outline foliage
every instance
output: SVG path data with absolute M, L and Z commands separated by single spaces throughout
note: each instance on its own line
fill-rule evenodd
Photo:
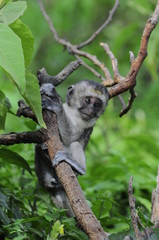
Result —
M 158 161 L 159 157 L 158 102 L 158 94 L 159 84 L 156 80 L 159 63 L 158 54 L 158 30 L 153 33 L 148 49 L 149 55 L 138 77 L 138 84 L 136 88 L 138 96 L 131 112 L 122 118 L 117 118 L 121 107 L 117 98 L 110 101 L 106 111 L 102 117 L 97 123 L 86 151 L 87 161 L 87 175 L 78 178 L 89 204 L 106 231 L 113 233 L 110 239 L 121 239 L 129 232 L 133 237 L 133 233 L 128 204 L 128 184 L 131 174 L 134 178 L 133 184 L 141 219 L 145 226 L 150 226 L 151 191 L 155 188 Z M 74 58 L 62 50 L 54 41 L 47 24 L 41 14 L 36 1 L 27 0 L 27 4 L 23 1 L 0 1 L 0 90 L 0 133 L 35 130 L 40 127 L 30 120 L 16 117 L 17 103 L 22 97 L 31 106 L 37 117 L 40 125 L 43 125 L 41 113 L 39 88 L 36 78 L 33 74 L 40 68 L 45 66 L 50 74 L 55 75 Z M 86 235 L 77 227 L 74 219 L 68 219 L 64 210 L 59 210 L 53 207 L 48 195 L 38 186 L 34 170 L 34 146 L 21 144 L 0 149 L 0 173 L 1 177 L 0 188 L 0 239 L 83 239 L 87 239 Z M 134 0 L 127 1 L 121 0 L 120 6 L 111 24 L 86 50 L 99 57 L 110 65 L 103 51 L 99 46 L 98 41 L 108 42 L 119 61 L 120 71 L 126 76 L 130 66 L 128 53 L 131 49 L 136 56 L 139 47 L 142 30 L 146 21 L 153 9 L 156 1 Z M 49 14 L 52 18 L 60 36 L 67 38 L 74 43 L 78 43 L 90 36 L 106 17 L 113 1 L 107 0 L 86 0 L 77 1 L 73 0 L 57 1 L 45 1 L 45 2 Z M 85 78 L 97 80 L 94 76 L 85 69 L 81 68 L 72 74 L 58 89 L 61 95 L 65 95 L 66 87 L 79 79 Z M 126 93 L 123 98 L 127 99 L 128 95 Z M 121 233 L 114 233 L 124 231 Z

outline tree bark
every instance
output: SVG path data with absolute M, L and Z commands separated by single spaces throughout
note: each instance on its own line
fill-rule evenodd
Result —
M 77 218 L 77 220 L 79 224 L 83 229 L 89 237 L 92 240 L 108 240 L 108 238 L 106 234 L 98 221 L 91 210 L 88 206 L 84 197 L 84 195 L 76 177 L 72 169 L 67 163 L 63 162 L 56 167 L 56 173 L 68 197 L 73 210 Z M 49 139 L 47 142 L 50 159 L 53 159 L 55 155 L 56 151 L 64 149 L 63 148 L 63 146 L 60 140 L 56 118 L 56 116 L 54 113 L 44 110 L 43 113 L 43 117 L 47 127 Z

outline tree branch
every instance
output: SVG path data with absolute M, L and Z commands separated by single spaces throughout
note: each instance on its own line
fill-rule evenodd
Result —
M 79 224 L 88 235 L 91 240 L 95 240 L 97 239 L 104 240 L 108 240 L 106 234 L 99 223 L 99 222 L 94 215 L 88 206 L 83 194 L 82 190 L 72 169 L 67 163 L 63 162 L 61 162 L 55 169 L 58 177 L 69 199 L 71 205 L 76 217 Z M 48 132 L 49 139 L 47 142 L 50 159 L 53 159 L 55 154 L 57 150 L 62 150 L 63 148 L 62 144 L 59 137 L 58 126 L 57 127 L 56 115 L 51 112 L 45 110 L 43 113 L 44 120 L 46 124 Z
M 154 222 L 154 227 L 159 227 L 159 165 L 158 167 L 157 182 L 157 184 L 156 189 L 153 190 L 152 195 L 151 204 L 152 202 L 151 216 L 151 220 L 153 224 Z
M 136 92 L 135 92 L 134 88 L 132 88 L 128 91 L 130 92 L 130 97 L 128 103 L 128 105 L 123 108 L 120 113 L 120 117 L 121 117 L 128 112 L 131 108 L 134 100 L 137 96 Z
M 38 123 L 37 119 L 35 115 L 31 109 L 30 106 L 29 106 L 22 100 L 21 99 L 18 103 L 19 108 L 16 115 L 19 117 L 22 116 L 26 118 L 30 118 L 37 123 Z
M 43 83 L 51 83 L 55 86 L 57 86 L 63 82 L 71 73 L 79 67 L 81 66 L 81 62 L 80 60 L 77 60 L 70 62 L 60 73 L 54 76 L 48 75 L 48 74 L 45 69 L 46 68 L 42 68 L 42 69 L 38 71 L 37 75 L 39 80 L 40 86 Z
M 147 55 L 147 47 L 150 35 L 153 30 L 157 24 L 159 16 L 159 0 L 157 2 L 156 7 L 152 16 L 147 22 L 144 29 L 141 40 L 140 48 L 136 59 L 131 51 L 130 56 L 131 67 L 128 74 L 125 78 L 120 75 L 118 69 L 118 64 L 117 60 L 109 48 L 108 44 L 101 43 L 101 45 L 104 49 L 108 55 L 111 60 L 114 74 L 113 80 L 109 71 L 103 63 L 95 56 L 83 51 L 79 50 L 81 48 L 91 43 L 95 38 L 109 23 L 117 8 L 119 4 L 119 0 L 116 0 L 114 5 L 106 21 L 101 25 L 97 31 L 92 34 L 90 38 L 78 45 L 74 45 L 64 39 L 60 38 L 57 33 L 51 20 L 47 14 L 45 10 L 41 0 L 38 0 L 42 13 L 47 21 L 56 41 L 67 49 L 69 53 L 73 55 L 80 60 L 80 63 L 97 77 L 103 81 L 103 86 L 110 86 L 109 91 L 110 98 L 118 95 L 128 90 L 130 90 L 131 97 L 130 98 L 128 104 L 125 109 L 123 109 L 119 116 L 121 116 L 128 112 L 131 107 L 136 95 L 134 88 L 136 84 L 136 77 L 141 66 L 143 62 Z M 99 73 L 84 62 L 79 56 L 90 60 L 92 63 L 100 68 L 104 74 L 104 77 L 99 74 Z
M 83 47 L 81 45 L 79 48 L 79 46 L 71 44 L 70 42 L 64 39 L 59 37 L 55 28 L 50 18 L 46 12 L 44 8 L 44 6 L 41 0 L 38 0 L 40 7 L 42 13 L 49 25 L 50 29 L 53 34 L 54 38 L 58 43 L 62 45 L 67 49 L 69 53 L 75 56 L 80 56 L 88 59 L 94 64 L 100 68 L 104 74 L 105 78 L 109 80 L 111 77 L 109 70 L 106 67 L 97 57 L 86 52 L 80 50 L 78 49 Z M 104 21 L 106 22 L 97 30 L 97 34 L 98 34 L 106 27 L 116 10 L 118 6 L 118 0 L 116 0 L 115 4 L 108 18 L 108 21 Z M 84 46 L 88 44 L 87 41 L 89 42 L 94 40 L 96 33 L 94 33 L 91 38 L 91 40 L 87 40 L 86 42 L 82 44 Z M 92 70 L 92 69 L 87 67 L 88 70 Z M 84 67 L 89 65 L 83 65 Z M 99 74 L 98 76 L 100 76 Z
M 48 139 L 46 130 L 44 129 L 42 129 L 40 130 L 28 132 L 16 133 L 12 133 L 4 134 L 0 135 L 0 145 L 10 145 L 22 143 L 42 143 L 46 141 Z
M 131 177 L 129 183 L 129 188 L 128 192 L 129 198 L 129 204 L 130 208 L 131 216 L 132 223 L 135 234 L 137 240 L 142 240 L 141 234 L 138 227 L 138 221 L 136 212 L 135 205 L 136 200 L 133 196 L 133 187 L 132 185 L 133 177 Z
M 139 70 L 143 62 L 147 55 L 147 48 L 149 39 L 152 32 L 156 26 L 158 22 L 159 16 L 159 0 L 157 2 L 157 4 L 153 14 L 146 23 L 144 30 L 142 35 L 141 42 L 138 54 L 136 58 L 132 61 L 132 64 L 130 70 L 128 74 L 123 81 L 110 88 L 109 91 L 110 98 L 111 98 L 134 87 L 136 84 L 136 77 Z

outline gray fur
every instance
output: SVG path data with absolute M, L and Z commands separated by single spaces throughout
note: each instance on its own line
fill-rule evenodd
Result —
M 59 183 L 56 175 L 54 167 L 58 165 L 60 162 L 65 161 L 70 165 L 77 174 L 85 174 L 86 168 L 85 157 L 84 150 L 89 140 L 92 131 L 98 117 L 103 113 L 106 106 L 109 98 L 107 90 L 102 85 L 92 81 L 85 80 L 78 83 L 74 85 L 69 88 L 67 93 L 66 102 L 62 104 L 61 100 L 54 87 L 50 84 L 44 84 L 41 86 L 42 102 L 42 108 L 52 111 L 56 113 L 57 117 L 58 126 L 62 143 L 64 147 L 64 151 L 57 152 L 55 156 L 53 161 L 50 161 L 46 147 L 43 145 L 36 145 L 36 154 L 35 158 L 36 168 L 36 172 L 41 183 L 50 191 L 51 191 L 52 197 L 56 206 L 62 208 L 68 208 L 69 210 L 68 215 L 73 215 L 73 213 L 67 197 L 62 187 Z

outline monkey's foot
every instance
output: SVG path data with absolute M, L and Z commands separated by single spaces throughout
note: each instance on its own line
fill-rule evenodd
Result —
M 72 167 L 74 171 L 81 175 L 84 175 L 85 173 L 85 169 L 79 165 L 76 161 L 72 159 L 71 155 L 66 151 L 58 151 L 55 156 L 52 162 L 53 162 L 53 167 L 56 167 L 60 162 L 64 162 L 63 161 L 67 163 Z

